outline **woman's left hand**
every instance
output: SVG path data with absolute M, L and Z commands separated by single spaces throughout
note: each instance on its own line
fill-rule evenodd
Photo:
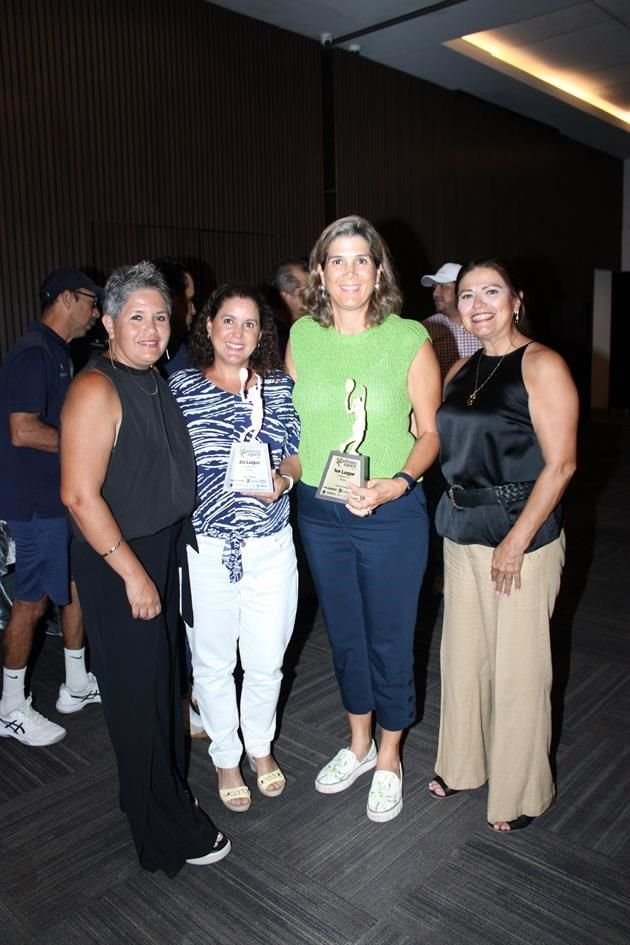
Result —
M 372 514 L 376 508 L 381 505 L 399 498 L 407 491 L 407 482 L 400 477 L 391 479 L 372 479 L 368 481 L 365 487 L 357 487 L 350 484 L 350 495 L 346 507 L 351 513 L 359 517 L 365 517 Z
M 491 563 L 491 579 L 494 584 L 497 596 L 509 596 L 512 590 L 521 590 L 521 570 L 524 558 L 524 554 L 509 548 L 505 539 L 494 550 Z

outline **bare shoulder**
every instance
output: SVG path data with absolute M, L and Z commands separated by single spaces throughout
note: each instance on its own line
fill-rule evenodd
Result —
M 120 400 L 114 385 L 106 375 L 96 369 L 89 369 L 83 371 L 75 378 L 70 386 L 63 408 L 64 413 L 73 412 L 79 409 L 86 412 L 103 411 L 112 414 L 120 413 Z
M 565 381 L 573 384 L 568 366 L 560 354 L 544 345 L 538 342 L 530 342 L 524 353 L 522 365 L 523 379 L 527 388 L 555 381 Z

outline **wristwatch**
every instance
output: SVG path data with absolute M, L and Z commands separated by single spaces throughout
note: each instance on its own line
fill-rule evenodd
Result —
M 404 479 L 407 485 L 404 495 L 409 493 L 416 485 L 416 480 L 412 476 L 407 473 L 403 471 L 399 471 L 391 478 L 400 478 Z

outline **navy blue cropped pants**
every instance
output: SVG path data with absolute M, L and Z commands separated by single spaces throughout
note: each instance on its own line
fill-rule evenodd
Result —
M 298 523 L 329 637 L 335 670 L 346 712 L 360 715 L 374 710 L 377 723 L 386 730 L 397 731 L 407 728 L 416 718 L 413 648 L 419 594 L 426 565 L 428 541 L 428 519 L 423 488 L 419 485 L 399 499 L 381 506 L 370 517 L 356 517 L 341 504 L 314 498 L 316 489 L 301 482 L 298 488 Z

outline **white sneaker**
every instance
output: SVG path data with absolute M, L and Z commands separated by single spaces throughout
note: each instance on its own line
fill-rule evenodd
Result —
M 12 737 L 26 745 L 34 747 L 41 747 L 54 744 L 62 740 L 66 734 L 66 729 L 48 720 L 32 707 L 32 698 L 30 694 L 23 703 L 5 716 L 0 716 L 0 737 Z
M 341 749 L 319 772 L 315 781 L 315 787 L 318 792 L 326 794 L 334 794 L 345 790 L 350 787 L 359 776 L 376 766 L 377 752 L 375 744 L 373 740 L 370 749 L 364 760 L 359 760 L 350 749 Z
M 403 806 L 402 791 L 403 783 L 401 766 L 398 775 L 391 771 L 383 770 L 375 771 L 368 797 L 367 808 L 367 817 L 374 822 L 386 822 L 395 818 L 400 812 Z
M 60 687 L 58 699 L 56 703 L 56 708 L 59 713 L 64 714 L 72 714 L 80 711 L 87 705 L 93 703 L 101 703 L 101 699 L 97 681 L 93 673 L 87 673 L 88 681 L 83 689 L 76 691 L 72 690 L 63 682 Z

